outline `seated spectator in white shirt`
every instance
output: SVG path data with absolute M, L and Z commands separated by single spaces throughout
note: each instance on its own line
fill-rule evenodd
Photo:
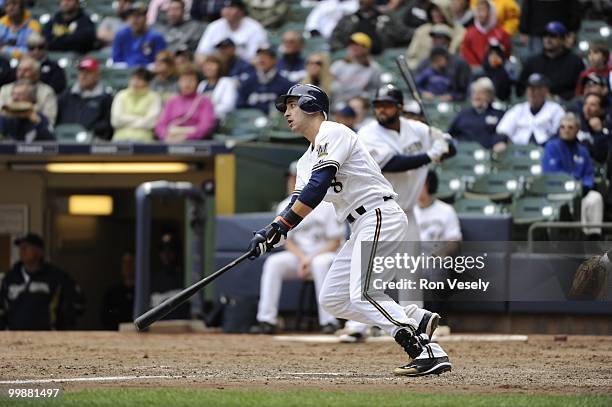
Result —
M 505 136 L 513 143 L 520 145 L 525 145 L 531 143 L 543 145 L 558 131 L 560 122 L 564 112 L 563 108 L 557 103 L 547 99 L 549 92 L 549 83 L 546 77 L 538 73 L 534 73 L 528 78 L 527 97 L 528 101 L 516 105 L 507 111 L 497 126 L 496 130 L 498 134 Z
M 167 18 L 166 12 L 170 6 L 171 0 L 151 0 L 148 6 L 148 9 L 146 17 L 147 23 L 149 25 L 153 25 L 157 23 L 165 23 Z M 192 0 L 184 0 L 184 19 L 189 21 L 190 17 L 190 12 L 192 5 Z
M 202 67 L 202 73 L 204 78 L 200 83 L 198 87 L 198 93 L 206 95 L 212 100 L 216 117 L 220 120 L 224 119 L 227 115 L 235 109 L 237 98 L 237 81 L 233 78 L 224 75 L 223 65 L 218 56 L 210 55 L 204 58 L 204 63 Z
M 202 56 L 213 53 L 215 46 L 225 39 L 230 38 L 237 47 L 237 55 L 249 61 L 254 59 L 258 49 L 267 46 L 268 42 L 267 33 L 261 24 L 246 15 L 246 6 L 242 0 L 227 0 L 221 12 L 222 18 L 209 24 L 203 34 L 195 53 Z
M 359 1 L 355 0 L 323 0 L 316 4 L 308 16 L 305 23 L 305 31 L 306 31 L 314 35 L 318 35 L 329 38 L 340 19 L 346 15 L 355 13 L 359 7 Z
M 24 56 L 20 61 L 17 68 L 16 77 L 17 81 L 24 80 L 28 80 L 32 83 L 36 90 L 35 110 L 41 112 L 48 120 L 52 127 L 55 123 L 58 109 L 57 104 L 57 98 L 55 93 L 50 86 L 40 81 L 40 63 L 32 57 Z M 0 106 L 6 104 L 10 101 L 13 87 L 15 82 L 4 85 L 0 90 Z

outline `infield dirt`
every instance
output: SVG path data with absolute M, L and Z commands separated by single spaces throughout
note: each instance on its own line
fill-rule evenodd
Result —
M 569 336 L 567 341 L 555 341 L 553 336 L 530 336 L 528 342 L 450 342 L 444 344 L 453 364 L 453 371 L 439 376 L 416 378 L 394 377 L 391 373 L 394 367 L 406 363 L 406 356 L 395 343 L 338 344 L 287 343 L 275 341 L 269 336 L 229 335 L 210 333 L 175 334 L 148 334 L 109 332 L 0 332 L 0 380 L 86 378 L 117 376 L 181 376 L 173 378 L 122 381 L 61 383 L 66 391 L 88 388 L 121 387 L 163 387 L 269 389 L 281 390 L 302 387 L 327 389 L 404 390 L 424 392 L 477 393 L 612 394 L 612 337 Z

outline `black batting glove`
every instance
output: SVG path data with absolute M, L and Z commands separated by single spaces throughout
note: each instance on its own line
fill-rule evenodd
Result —
M 250 258 L 254 259 L 278 246 L 283 243 L 287 236 L 287 234 L 290 229 L 288 225 L 278 218 L 263 229 L 256 231 L 249 245 L 249 250 L 251 254 Z

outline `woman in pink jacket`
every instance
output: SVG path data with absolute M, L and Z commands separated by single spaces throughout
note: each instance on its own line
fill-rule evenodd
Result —
M 217 122 L 212 103 L 208 97 L 197 94 L 198 78 L 198 72 L 196 67 L 192 65 L 187 65 L 181 69 L 178 82 L 179 88 L 179 95 L 170 98 L 166 104 L 156 127 L 156 132 L 160 140 L 168 142 L 181 142 L 187 140 L 197 140 L 209 138 L 212 134 Z

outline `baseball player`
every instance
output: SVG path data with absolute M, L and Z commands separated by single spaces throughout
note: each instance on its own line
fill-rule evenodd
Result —
M 338 220 L 346 219 L 350 223 L 351 237 L 343 246 L 331 266 L 319 294 L 319 301 L 322 307 L 335 316 L 377 326 L 393 337 L 411 358 L 411 362 L 394 370 L 396 375 L 413 376 L 442 373 L 451 369 L 448 356 L 437 343 L 430 343 L 426 325 L 406 315 L 402 307 L 388 297 L 384 299 L 374 299 L 366 290 L 362 292 L 361 283 L 362 274 L 361 255 L 362 242 L 374 242 L 367 258 L 374 259 L 379 242 L 405 241 L 409 238 L 408 221 L 403 211 L 396 201 L 397 195 L 388 181 L 383 177 L 379 167 L 355 133 L 343 125 L 326 120 L 329 114 L 329 100 L 325 92 L 316 86 L 299 84 L 291 87 L 288 92 L 277 99 L 276 106 L 284 115 L 291 130 L 302 135 L 310 142 L 310 146 L 298 162 L 296 187 L 289 205 L 265 228 L 255 233 L 249 246 L 250 254 L 255 257 L 279 245 L 291 230 L 295 227 L 324 199 L 334 204 Z M 364 269 L 365 282 L 369 281 L 372 272 L 371 261 Z
M 319 293 L 325 277 L 330 267 L 345 234 L 345 226 L 335 220 L 335 213 L 333 205 L 328 202 L 322 202 L 305 220 L 295 227 L 285 243 L 285 251 L 271 254 L 264 262 L 260 286 L 260 298 L 258 306 L 257 319 L 258 324 L 251 329 L 252 333 L 272 334 L 276 332 L 278 309 L 283 279 L 306 279 L 311 277 L 315 285 L 315 292 Z M 318 310 L 319 323 L 322 328 L 323 333 L 334 333 L 337 328 L 337 320 L 319 305 Z M 297 161 L 290 164 L 287 180 L 288 193 L 292 194 L 295 189 L 295 184 L 297 173 Z M 277 213 L 281 211 L 290 203 L 291 195 L 278 205 Z
M 414 214 L 414 209 L 422 189 L 428 170 L 428 164 L 432 162 L 440 162 L 444 156 L 455 154 L 450 150 L 450 136 L 421 122 L 402 117 L 403 109 L 403 92 L 393 85 L 385 85 L 377 90 L 373 103 L 376 120 L 371 122 L 359 130 L 358 135 L 382 171 L 384 176 L 398 194 L 397 202 L 404 212 L 408 221 L 408 241 L 420 241 L 420 230 Z M 345 326 L 346 333 L 339 338 L 343 342 L 361 342 L 365 337 L 368 327 L 349 320 Z M 417 320 L 425 312 L 422 301 L 413 301 L 405 307 L 405 312 L 410 316 L 414 315 Z M 432 316 L 434 331 L 440 317 L 435 312 Z

